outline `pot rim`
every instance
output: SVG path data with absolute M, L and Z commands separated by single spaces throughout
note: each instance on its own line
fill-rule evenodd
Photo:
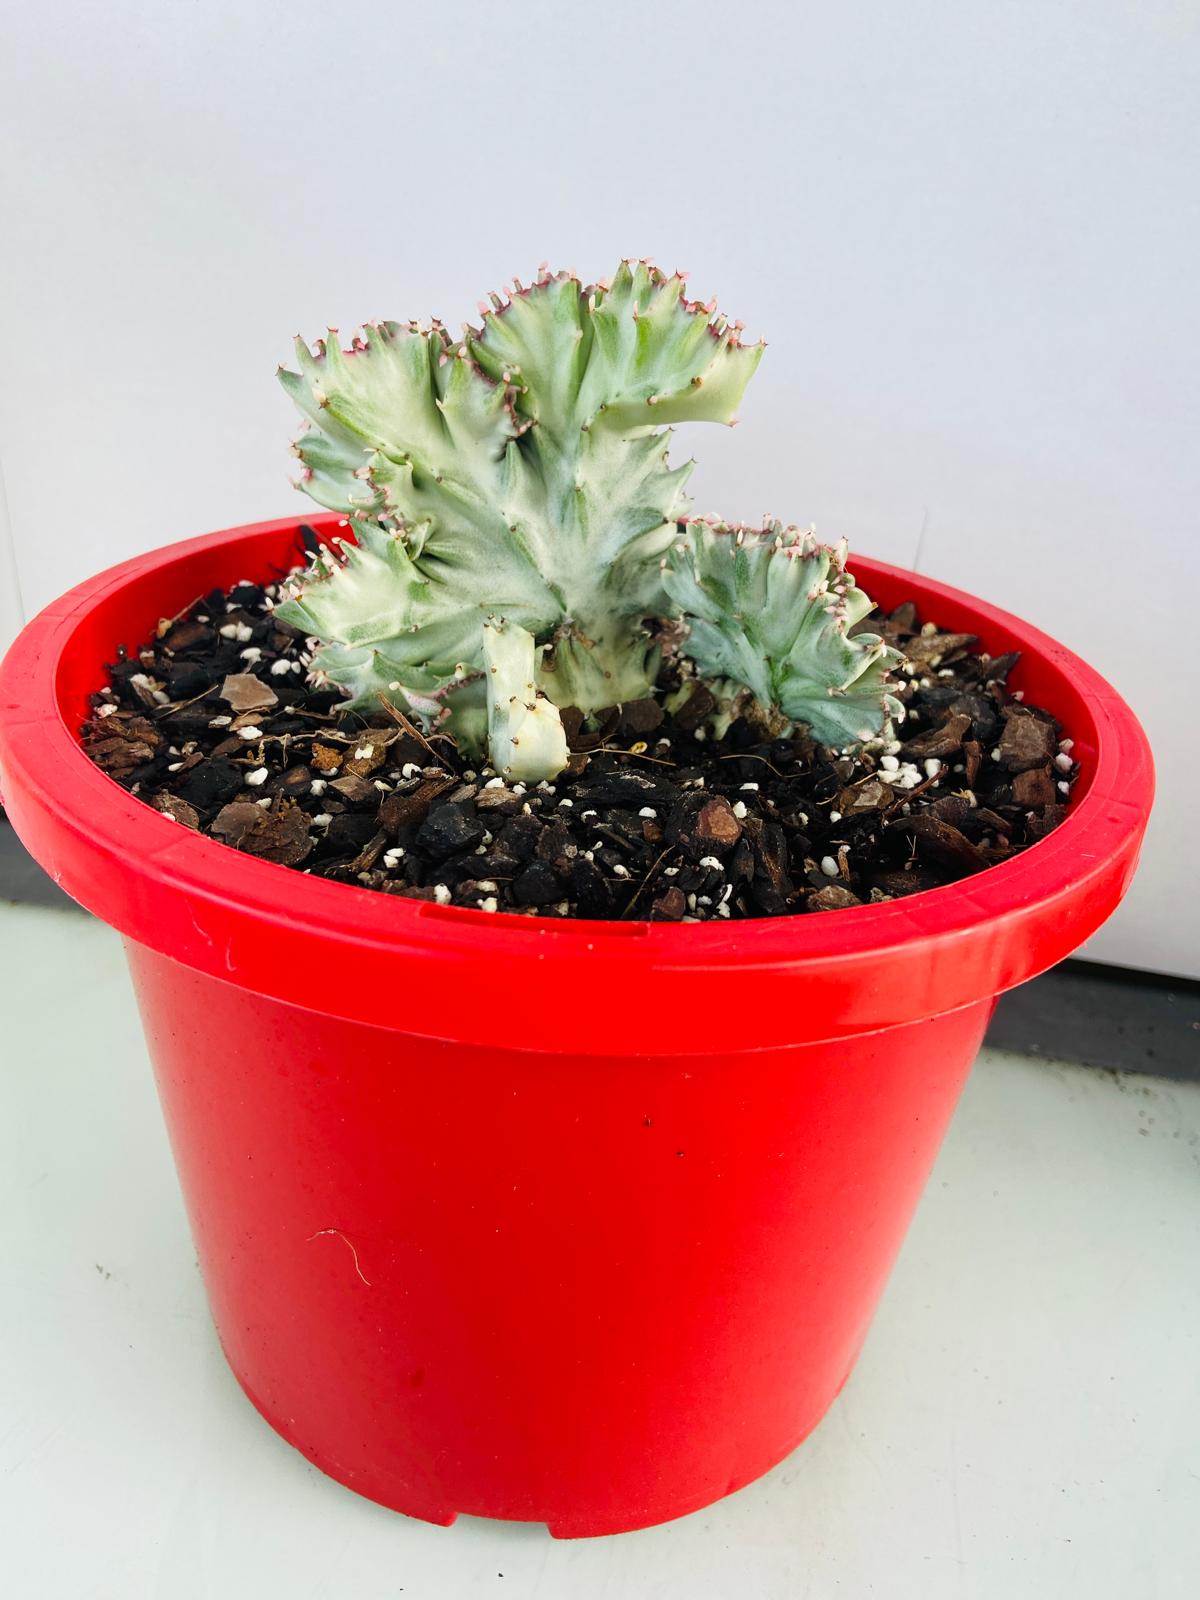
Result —
M 661 1050 L 690 1039 L 691 1050 L 760 1048 L 909 1022 L 993 996 L 1055 964 L 1110 914 L 1131 878 L 1154 790 L 1146 736 L 1128 706 L 1096 671 L 1038 629 L 953 587 L 866 557 L 850 563 L 870 594 L 909 596 L 936 613 L 940 625 L 978 633 L 992 655 L 1014 647 L 1023 653 L 1014 678 L 1038 680 L 1037 700 L 1060 716 L 1083 764 L 1064 823 L 1021 854 L 965 880 L 891 902 L 814 915 L 694 924 L 557 920 L 426 904 L 319 879 L 251 857 L 184 828 L 123 789 L 85 755 L 73 725 L 129 627 L 114 637 L 115 611 L 136 592 L 156 601 L 142 632 L 220 582 L 286 565 L 304 524 L 331 538 L 343 521 L 333 513 L 234 527 L 138 555 L 76 586 L 27 624 L 0 666 L 0 794 L 28 847 L 66 891 L 128 937 L 204 971 L 316 1011 L 394 1026 L 425 1036 L 552 1050 L 583 1032 L 597 1049 Z M 652 988 L 636 1027 L 577 1006 L 578 995 L 610 994 L 627 1011 L 630 985 Z M 395 962 L 419 959 L 420 1016 L 399 1015 Z M 353 960 L 360 980 L 339 990 L 318 976 Z M 481 1004 L 469 1017 L 461 985 L 468 967 Z M 712 1007 L 712 983 L 721 982 L 727 1003 Z

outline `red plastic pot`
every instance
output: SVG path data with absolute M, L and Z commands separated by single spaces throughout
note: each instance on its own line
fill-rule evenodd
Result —
M 1023 651 L 1012 683 L 1062 718 L 1083 769 L 1065 824 L 1022 856 L 949 888 L 845 913 L 720 925 L 558 923 L 418 904 L 305 877 L 195 835 L 131 797 L 83 756 L 75 733 L 109 660 L 209 588 L 292 564 L 298 525 L 290 519 L 227 531 L 137 558 L 77 588 L 28 625 L 0 671 L 0 783 L 7 812 L 30 850 L 73 897 L 123 933 L 216 1326 L 236 1376 L 267 1421 L 325 1472 L 384 1505 L 442 1524 L 462 1513 L 546 1522 L 556 1536 L 611 1533 L 678 1517 L 747 1483 L 784 1457 L 821 1419 L 849 1372 L 998 994 L 1064 958 L 1112 912 L 1133 873 L 1153 791 L 1150 756 L 1140 727 L 1115 692 L 1077 657 L 1009 615 L 917 575 L 861 559 L 854 567 L 884 608 L 913 597 L 946 627 L 977 632 L 991 652 Z

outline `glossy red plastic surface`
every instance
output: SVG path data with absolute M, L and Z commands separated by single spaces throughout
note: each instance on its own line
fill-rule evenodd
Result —
M 752 1479 L 786 1454 L 820 1418 L 848 1373 L 997 995 L 1066 956 L 1111 912 L 1131 878 L 1153 793 L 1150 757 L 1138 723 L 1111 688 L 1076 657 L 1016 619 L 930 580 L 862 559 L 854 568 L 883 607 L 914 597 L 946 626 L 979 632 L 990 651 L 1023 650 L 1014 683 L 1068 725 L 1083 772 L 1065 825 L 1019 858 L 955 886 L 878 907 L 730 926 L 560 923 L 425 906 L 306 878 L 194 835 L 130 797 L 83 756 L 74 732 L 108 659 L 209 588 L 290 565 L 298 526 L 290 520 L 221 533 L 136 559 L 76 589 L 30 624 L 0 669 L 0 793 L 22 839 L 67 891 L 123 933 L 217 1327 L 236 1375 L 268 1420 L 324 1470 L 382 1503 L 443 1523 L 459 1512 L 546 1521 L 558 1535 L 612 1532 L 681 1515 Z

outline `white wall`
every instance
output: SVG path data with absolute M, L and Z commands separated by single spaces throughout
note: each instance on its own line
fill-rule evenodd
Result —
M 0 653 L 22 625 L 25 619 L 17 571 L 16 557 L 8 511 L 2 471 L 0 471 Z
M 291 335 L 380 315 L 471 316 L 480 293 L 545 258 L 599 276 L 626 252 L 678 265 L 771 344 L 734 433 L 696 433 L 700 507 L 751 517 L 767 509 L 982 592 L 1048 628 L 1110 675 L 1145 719 L 1158 755 L 1162 793 L 1142 877 L 1125 908 L 1086 953 L 1149 968 L 1200 974 L 1195 850 L 1184 797 L 1200 792 L 1192 638 L 1197 589 L 1197 74 L 1200 10 L 1168 0 L 807 4 L 627 3 L 319 3 L 75 4 L 7 15 L 0 59 L 0 442 L 24 606 L 32 610 L 90 571 L 142 547 L 298 506 L 287 484 L 290 409 L 270 376 Z

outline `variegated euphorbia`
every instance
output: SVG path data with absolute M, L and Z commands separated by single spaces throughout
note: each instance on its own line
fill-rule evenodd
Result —
M 552 777 L 567 760 L 557 707 L 575 706 L 585 714 L 652 693 L 661 666 L 656 622 L 686 615 L 693 631 L 689 649 L 702 673 L 731 681 L 725 697 L 748 692 L 788 722 L 808 721 L 819 738 L 856 739 L 880 729 L 890 708 L 880 686 L 890 655 L 848 639 L 837 618 L 824 631 L 799 623 L 782 657 L 783 622 L 743 633 L 712 615 L 717 592 L 737 598 L 737 580 L 723 587 L 716 525 L 687 522 L 689 464 L 669 465 L 670 424 L 683 421 L 730 422 L 763 348 L 740 341 L 741 327 L 685 296 L 683 277 L 627 260 L 609 282 L 586 287 L 574 274 L 548 272 L 481 307 L 482 325 L 453 340 L 442 325 L 371 323 L 343 351 L 334 333 L 311 349 L 297 340 L 298 370 L 279 375 L 309 424 L 294 447 L 303 465 L 301 486 L 320 503 L 346 515 L 350 537 L 292 584 L 278 614 L 318 640 L 313 666 L 365 710 L 391 700 L 428 722 L 442 716 L 468 750 L 485 741 L 496 770 L 527 777 Z M 839 566 L 841 620 L 866 600 Z M 782 579 L 772 580 L 762 579 L 783 610 L 797 586 Z M 826 715 L 825 692 L 847 713 Z
M 842 748 L 877 738 L 888 719 L 903 717 L 902 705 L 890 692 L 889 673 L 903 658 L 874 633 L 849 631 L 872 610 L 872 603 L 846 568 L 846 545 L 821 545 L 812 532 L 770 521 L 758 529 L 694 518 L 683 526 L 669 553 L 663 584 L 674 609 L 688 625 L 687 654 L 715 693 L 726 721 L 749 698 L 765 713 L 774 731 L 782 735 L 803 724 L 821 744 Z

